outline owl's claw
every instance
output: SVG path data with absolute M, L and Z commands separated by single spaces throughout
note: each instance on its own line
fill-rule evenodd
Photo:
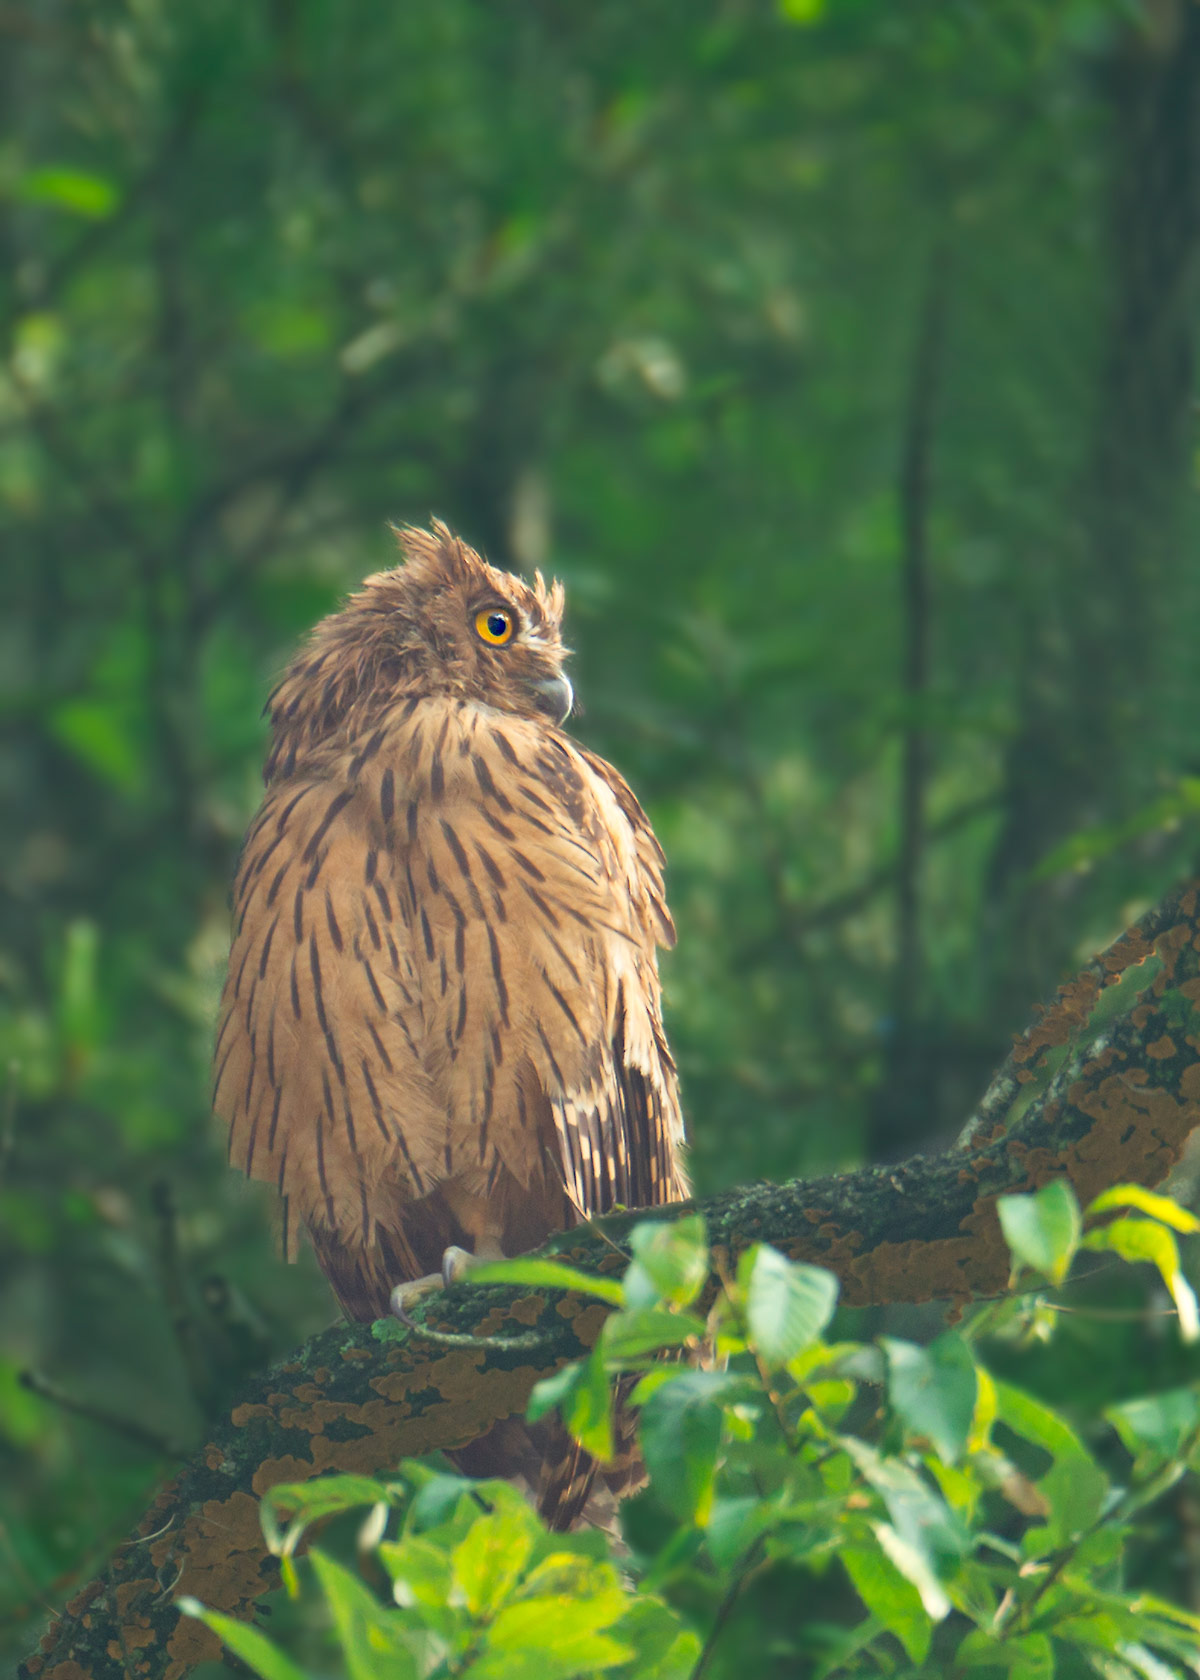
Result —
M 445 1249 L 442 1260 L 442 1278 L 444 1285 L 448 1286 L 465 1278 L 471 1266 L 477 1263 L 477 1256 L 454 1244 Z
M 406 1324 L 411 1323 L 410 1312 L 413 1305 L 427 1294 L 463 1280 L 479 1258 L 463 1248 L 452 1245 L 444 1251 L 441 1271 L 413 1280 L 395 1285 L 390 1296 L 390 1308 L 393 1315 Z
M 444 1287 L 444 1281 L 441 1273 L 435 1273 L 413 1280 L 398 1284 L 392 1289 L 389 1303 L 392 1314 L 405 1324 L 412 1323 L 409 1315 L 411 1307 L 423 1297 L 433 1291 Z

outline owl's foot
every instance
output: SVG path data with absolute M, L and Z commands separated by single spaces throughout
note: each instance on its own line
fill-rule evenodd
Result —
M 462 1280 L 480 1257 L 460 1247 L 452 1245 L 444 1251 L 441 1272 L 396 1285 L 391 1292 L 390 1303 L 392 1314 L 406 1323 L 412 1306 L 427 1294 Z

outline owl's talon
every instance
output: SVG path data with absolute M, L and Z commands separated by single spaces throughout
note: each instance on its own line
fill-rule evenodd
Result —
M 391 1313 L 403 1323 L 411 1323 L 409 1312 L 413 1305 L 426 1295 L 444 1287 L 444 1279 L 442 1273 L 428 1274 L 421 1278 L 398 1284 L 392 1289 L 389 1302 Z
M 410 1309 L 426 1295 L 463 1280 L 472 1266 L 478 1262 L 478 1257 L 461 1247 L 452 1245 L 444 1250 L 441 1272 L 398 1284 L 392 1289 L 389 1302 L 391 1313 L 403 1323 L 410 1324 Z
M 454 1244 L 445 1249 L 442 1260 L 442 1281 L 445 1286 L 461 1281 L 466 1277 L 471 1267 L 477 1263 L 477 1256 Z

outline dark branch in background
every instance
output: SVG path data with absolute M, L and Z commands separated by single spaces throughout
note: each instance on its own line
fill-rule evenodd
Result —
M 210 1409 L 214 1396 L 210 1361 L 206 1359 L 195 1317 L 189 1306 L 179 1245 L 177 1211 L 170 1184 L 164 1180 L 157 1180 L 151 1188 L 151 1201 L 158 1228 L 157 1256 L 160 1281 L 173 1335 L 177 1344 L 190 1391 L 203 1413 Z
M 923 297 L 908 398 L 898 495 L 902 536 L 900 583 L 902 608 L 903 650 L 901 689 L 904 713 L 900 806 L 900 842 L 897 872 L 896 975 L 893 1004 L 899 1031 L 903 1028 L 918 1007 L 922 964 L 920 928 L 920 884 L 925 842 L 925 800 L 929 769 L 927 721 L 924 715 L 930 676 L 930 638 L 929 515 L 935 406 L 940 376 L 945 334 L 948 258 L 940 246 L 932 253 Z
M 889 860 L 866 874 L 856 885 L 813 904 L 796 903 L 783 888 L 781 876 L 772 876 L 775 909 L 778 928 L 771 936 L 740 948 L 740 960 L 745 963 L 759 961 L 773 953 L 780 937 L 798 944 L 816 933 L 836 926 L 862 912 L 875 899 L 895 886 L 900 866 L 898 860 Z M 1002 806 L 1000 792 L 989 792 L 963 802 L 925 828 L 926 845 L 951 837 L 979 817 L 995 814 Z
M 903 720 L 896 897 L 896 943 L 888 1065 L 875 1108 L 873 1155 L 885 1155 L 929 1132 L 931 1117 L 923 1071 L 929 1062 L 918 1034 L 923 1011 L 923 959 L 921 924 L 921 883 L 927 842 L 925 808 L 930 762 L 926 709 L 930 678 L 931 586 L 929 572 L 929 524 L 934 422 L 942 366 L 948 303 L 949 257 L 941 242 L 932 251 L 923 290 L 906 406 L 898 491 L 901 537 L 900 593 L 903 646 L 901 684 Z
M 168 1458 L 182 1458 L 186 1450 L 182 1445 L 140 1423 L 134 1418 L 73 1394 L 37 1370 L 28 1369 L 19 1373 L 18 1381 L 22 1387 L 66 1412 L 102 1426 L 152 1452 Z
M 1200 1119 L 1200 888 L 1194 882 L 1159 905 L 1065 986 L 1019 1041 L 980 1110 L 992 1120 L 1012 1108 L 1017 1088 L 1041 1077 L 1044 1084 L 1006 1134 L 985 1136 L 979 1114 L 972 1120 L 974 1146 L 816 1181 L 739 1188 L 701 1203 L 719 1268 L 756 1240 L 836 1271 L 847 1305 L 968 1298 L 1003 1293 L 1011 1264 L 995 1211 L 996 1197 L 1067 1176 L 1084 1204 L 1114 1181 L 1160 1182 Z M 26 1680 L 123 1680 L 121 1650 L 137 1650 L 141 1680 L 178 1680 L 217 1652 L 216 1640 L 198 1623 L 180 1619 L 172 1601 L 183 1592 L 244 1618 L 278 1579 L 258 1526 L 258 1498 L 273 1485 L 330 1471 L 387 1472 L 403 1457 L 462 1445 L 524 1408 L 533 1383 L 594 1345 L 607 1310 L 595 1301 L 532 1290 L 498 1290 L 466 1283 L 418 1304 L 419 1329 L 380 1344 L 369 1325 L 340 1325 L 314 1338 L 249 1386 L 199 1454 L 167 1485 L 105 1574 L 75 1598 L 21 1672 Z M 561 1234 L 545 1249 L 591 1271 L 619 1272 L 636 1213 Z M 1137 997 L 1080 1051 L 1100 991 L 1156 951 L 1160 962 Z M 1048 1056 L 1066 1046 L 1071 1070 L 1044 1083 Z
M 93 223 L 48 266 L 40 281 L 13 297 L 11 314 L 0 322 L 0 329 L 7 341 L 18 318 L 29 311 L 48 309 L 72 277 L 132 223 L 148 201 L 173 172 L 202 119 L 209 92 L 209 86 L 183 94 L 179 110 L 151 164 L 124 192 L 112 214 Z M 86 50 L 81 38 L 79 51 Z

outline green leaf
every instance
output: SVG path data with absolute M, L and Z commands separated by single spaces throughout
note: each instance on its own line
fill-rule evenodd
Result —
M 901 1572 L 881 1548 L 843 1544 L 838 1547 L 837 1555 L 869 1613 L 900 1640 L 912 1662 L 922 1665 L 928 1654 L 932 1633 L 932 1620 L 915 1585 Z
M 630 1307 L 650 1307 L 663 1302 L 680 1307 L 689 1306 L 706 1283 L 710 1270 L 706 1228 L 701 1215 L 689 1215 L 675 1222 L 643 1221 L 633 1228 L 629 1241 L 634 1258 L 624 1277 L 624 1299 Z
M 635 1358 L 664 1348 L 677 1347 L 704 1336 L 706 1327 L 703 1321 L 690 1315 L 651 1307 L 627 1309 L 610 1315 L 604 1324 L 601 1340 L 605 1358 L 610 1361 Z
M 400 1470 L 415 1488 L 406 1513 L 406 1526 L 410 1532 L 419 1533 L 439 1528 L 448 1522 L 459 1521 L 465 1529 L 481 1506 L 484 1484 L 446 1471 L 433 1471 L 419 1462 L 404 1460 Z
M 888 1362 L 888 1399 L 908 1434 L 929 1439 L 945 1464 L 957 1464 L 965 1448 L 971 1428 L 977 1397 L 977 1378 L 972 1354 L 962 1337 L 950 1331 L 937 1338 L 927 1349 L 905 1341 L 881 1337 L 880 1342 Z
M 377 1554 L 392 1581 L 394 1601 L 403 1608 L 421 1607 L 426 1610 L 444 1607 L 449 1599 L 452 1582 L 452 1567 L 450 1554 L 440 1546 L 418 1535 L 409 1535 L 399 1542 L 384 1541 L 377 1549 Z
M 1113 1426 L 1130 1455 L 1139 1463 L 1139 1474 L 1181 1456 L 1200 1428 L 1200 1392 L 1194 1387 L 1185 1387 L 1122 1402 L 1106 1408 L 1104 1415 Z
M 926 1615 L 934 1621 L 941 1621 L 951 1612 L 952 1605 L 937 1576 L 931 1560 L 925 1550 L 909 1536 L 900 1534 L 888 1523 L 873 1524 L 873 1530 L 883 1553 L 915 1588 Z
M 454 1581 L 471 1616 L 481 1620 L 490 1618 L 513 1592 L 531 1558 L 540 1529 L 533 1511 L 519 1495 L 486 1514 L 481 1514 L 451 1555 Z
M 1086 1209 L 1086 1214 L 1090 1216 L 1114 1209 L 1131 1208 L 1148 1215 L 1182 1233 L 1189 1234 L 1200 1231 L 1200 1219 L 1169 1197 L 1138 1185 L 1130 1184 L 1112 1187 L 1095 1198 Z
M 976 1629 L 967 1635 L 959 1645 L 956 1654 L 956 1665 L 966 1668 L 982 1666 L 1006 1671 L 1012 1680 L 1054 1680 L 1055 1668 L 1053 1649 L 1049 1635 L 1034 1633 L 1003 1640 L 995 1638 L 982 1629 Z
M 1044 1449 L 1052 1458 L 1052 1465 L 1034 1484 L 1051 1509 L 1043 1532 L 1050 1547 L 1070 1542 L 1092 1523 L 1099 1512 L 1108 1493 L 1109 1481 L 1062 1418 L 1032 1397 L 1006 1383 L 996 1382 L 997 1414 L 1000 1420 L 1021 1437 Z
M 639 1437 L 653 1492 L 661 1503 L 680 1520 L 703 1527 L 711 1515 L 716 1465 L 721 1443 L 723 1420 L 721 1400 L 736 1380 L 722 1372 L 687 1371 L 658 1387 L 646 1400 L 640 1415 Z
M 145 764 L 139 729 L 131 721 L 130 707 L 122 700 L 112 701 L 96 698 L 80 698 L 59 703 L 48 715 L 48 726 L 54 737 L 99 778 L 121 793 L 135 795 L 143 789 L 145 781 Z
M 259 1630 L 250 1624 L 216 1611 L 208 1610 L 193 1597 L 182 1597 L 176 1601 L 181 1612 L 199 1619 L 216 1632 L 228 1649 L 264 1680 L 308 1680 L 306 1673 L 281 1651 Z
M 777 1500 L 766 1500 L 755 1495 L 732 1498 L 715 1498 L 706 1525 L 706 1545 L 713 1562 L 720 1571 L 729 1571 L 760 1537 L 782 1519 L 783 1513 Z
M 526 1417 L 534 1423 L 554 1407 L 558 1408 L 569 1433 L 595 1457 L 603 1461 L 611 1460 L 613 1449 L 610 1389 L 601 1342 L 586 1361 L 574 1362 L 552 1376 L 536 1384 L 527 1407 Z
M 777 0 L 780 16 L 787 22 L 800 27 L 813 27 L 825 17 L 827 0 Z
M 1003 1196 L 998 1199 L 997 1209 L 1004 1235 L 1015 1260 L 1044 1275 L 1057 1285 L 1064 1281 L 1080 1242 L 1081 1222 L 1078 1205 L 1069 1183 L 1061 1178 L 1044 1186 L 1032 1195 Z
M 779 1369 L 817 1340 L 832 1317 L 838 1294 L 838 1281 L 831 1271 L 791 1260 L 766 1245 L 756 1245 L 743 1254 L 738 1265 L 738 1281 L 742 1294 L 750 1341 L 768 1369 Z
M 636 1680 L 689 1680 L 702 1649 L 702 1642 L 695 1632 L 683 1624 L 674 1611 L 660 1601 L 639 1590 L 637 1597 L 627 1603 L 626 1613 L 612 1630 L 615 1637 L 633 1648 L 637 1653 Z
M 399 1492 L 397 1488 L 367 1477 L 340 1474 L 321 1477 L 300 1484 L 279 1484 L 268 1491 L 261 1502 L 260 1519 L 268 1547 L 275 1556 L 291 1554 L 307 1528 L 315 1521 L 347 1511 L 386 1502 L 394 1502 Z
M 117 190 L 111 181 L 89 172 L 61 166 L 49 166 L 29 172 L 18 183 L 19 196 L 27 201 L 52 205 L 88 219 L 99 220 L 107 218 L 116 207 L 118 200 Z
M 604 1630 L 618 1622 L 630 1605 L 624 1593 L 615 1587 L 584 1597 L 543 1595 L 504 1607 L 488 1630 L 481 1653 L 465 1672 L 469 1680 L 569 1680 L 628 1661 L 635 1653 L 632 1648 L 606 1635 Z
M 936 1577 L 943 1565 L 957 1562 L 969 1549 L 969 1538 L 960 1520 L 923 1476 L 901 1458 L 884 1455 L 868 1443 L 853 1436 L 841 1436 L 839 1442 L 867 1482 L 882 1497 L 899 1540 L 925 1561 Z M 909 1565 L 881 1538 L 888 1555 L 925 1596 L 923 1584 Z
M 315 1549 L 308 1555 L 329 1609 L 350 1680 L 377 1680 L 385 1672 L 389 1680 L 417 1680 L 419 1670 L 413 1653 L 404 1636 L 404 1626 L 397 1611 L 380 1604 L 364 1583 L 331 1558 Z
M 531 1392 L 525 1413 L 527 1421 L 536 1423 L 551 1410 L 562 1409 L 568 1404 L 575 1390 L 584 1380 L 584 1361 L 572 1361 L 548 1377 L 537 1382 Z
M 1191 1343 L 1200 1339 L 1200 1312 L 1195 1295 L 1181 1269 L 1176 1238 L 1172 1230 L 1154 1220 L 1125 1217 L 1104 1228 L 1089 1233 L 1085 1241 L 1089 1248 L 1110 1250 L 1130 1262 L 1148 1262 L 1156 1266 L 1175 1304 L 1182 1340 Z
M 1141 1642 L 1123 1642 L 1116 1647 L 1117 1654 L 1141 1680 L 1178 1680 L 1178 1671 L 1170 1665 L 1162 1661 Z M 1194 1649 L 1187 1654 L 1193 1659 L 1191 1666 L 1195 1672 Z
M 625 1298 L 620 1284 L 616 1281 L 580 1271 L 559 1262 L 535 1259 L 514 1259 L 493 1262 L 470 1269 L 468 1281 L 474 1284 L 518 1284 L 565 1290 L 594 1297 L 616 1306 L 621 1305 Z

